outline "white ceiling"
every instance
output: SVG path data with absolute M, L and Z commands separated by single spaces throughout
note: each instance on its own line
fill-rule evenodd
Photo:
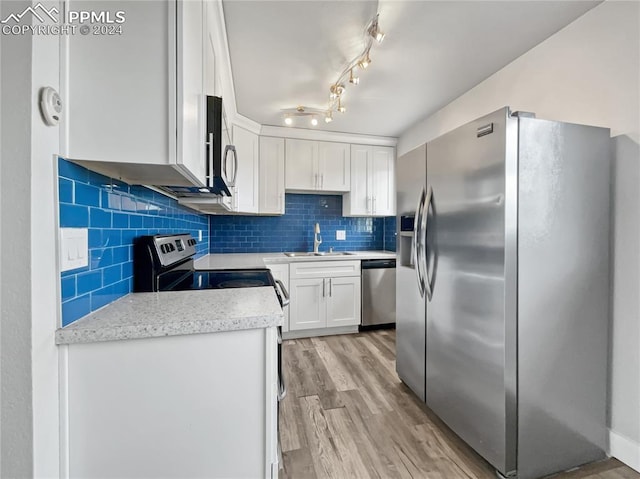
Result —
M 362 52 L 365 26 L 376 12 L 380 13 L 379 23 L 386 36 L 382 44 L 374 43 L 371 53 L 372 63 L 368 69 L 359 71 L 360 83 L 357 87 L 348 85 L 343 100 L 347 110 L 344 114 L 335 113 L 333 123 L 326 124 L 321 120 L 315 129 L 396 137 L 419 120 L 433 113 L 595 6 L 599 1 L 562 0 L 546 1 L 437 1 L 403 0 L 351 1 L 262 0 L 252 1 L 226 0 L 223 3 L 238 112 L 263 125 L 284 126 L 281 110 L 299 105 L 322 109 L 327 108 L 330 86 L 352 58 Z M 293 126 L 308 128 L 308 119 L 298 119 Z

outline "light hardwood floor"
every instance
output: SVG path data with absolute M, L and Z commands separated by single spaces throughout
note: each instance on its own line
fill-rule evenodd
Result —
M 280 406 L 280 432 L 284 466 L 281 476 L 287 479 L 411 478 L 416 479 L 492 479 L 496 477 L 490 466 L 459 439 L 432 413 L 425 407 L 399 379 L 395 371 L 395 330 L 384 330 L 357 334 L 285 341 L 283 352 L 284 369 L 289 393 Z M 611 459 L 553 477 L 559 479 L 640 479 L 639 475 L 615 459 Z

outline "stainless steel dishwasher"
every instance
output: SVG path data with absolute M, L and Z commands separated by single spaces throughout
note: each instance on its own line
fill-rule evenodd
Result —
M 388 326 L 395 325 L 396 319 L 396 294 L 395 290 L 396 274 L 396 259 L 380 259 L 378 260 L 363 260 L 361 264 L 362 278 L 362 322 L 361 329 L 372 329 L 383 325 Z

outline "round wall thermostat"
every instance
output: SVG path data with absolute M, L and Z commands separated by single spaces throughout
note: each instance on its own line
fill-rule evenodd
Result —
M 61 99 L 56 90 L 51 87 L 45 87 L 41 89 L 40 100 L 40 109 L 45 123 L 49 126 L 54 126 L 59 123 L 62 110 L 62 104 Z

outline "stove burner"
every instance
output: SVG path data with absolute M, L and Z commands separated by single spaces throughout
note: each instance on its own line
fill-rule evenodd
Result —
M 269 284 L 264 281 L 256 279 L 230 279 L 232 280 L 222 281 L 217 284 L 217 288 L 241 288 L 254 287 L 269 286 Z

